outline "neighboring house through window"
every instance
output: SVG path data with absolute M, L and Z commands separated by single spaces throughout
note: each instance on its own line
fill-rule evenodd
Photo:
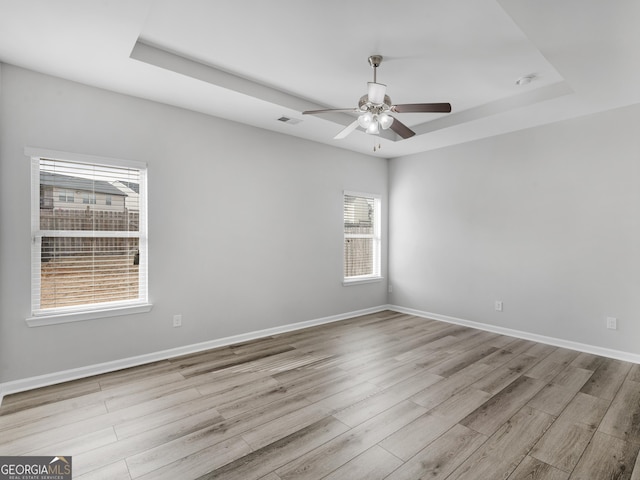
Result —
M 147 262 L 146 167 L 143 163 L 29 149 L 24 150 L 31 157 L 32 175 L 32 313 L 27 322 L 31 326 L 148 311 Z M 131 188 L 118 188 L 125 183 L 135 185 L 138 190 L 133 200 L 128 198 Z M 74 195 L 83 199 L 83 203 L 74 203 Z
M 350 192 L 344 192 L 344 208 L 343 212 L 344 228 L 344 284 L 364 281 L 377 280 L 381 278 L 381 216 L 380 195 Z

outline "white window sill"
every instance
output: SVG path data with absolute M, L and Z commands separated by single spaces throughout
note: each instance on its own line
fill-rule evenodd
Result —
M 150 312 L 153 304 L 145 303 L 126 306 L 115 307 L 93 310 L 86 310 L 75 312 L 69 312 L 39 315 L 30 317 L 25 320 L 29 327 L 35 327 L 89 320 L 118 316 Z
M 354 277 L 343 280 L 343 286 L 349 286 L 363 284 L 372 283 L 376 283 L 384 280 L 384 277 L 380 276 L 363 276 L 361 277 Z

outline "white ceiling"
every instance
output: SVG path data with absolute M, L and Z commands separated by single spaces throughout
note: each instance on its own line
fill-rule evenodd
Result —
M 0 61 L 68 79 L 359 152 L 388 158 L 419 152 L 639 102 L 640 0 L 631 0 L 275 0 L 0 0 Z M 388 85 L 387 92 L 395 103 L 451 102 L 452 114 L 397 114 L 397 118 L 417 132 L 411 139 L 373 137 L 358 129 L 342 141 L 332 137 L 354 120 L 349 114 L 301 115 L 306 109 L 355 107 L 374 74 L 366 59 L 373 53 L 385 56 L 378 70 L 378 81 Z M 533 73 L 538 78 L 528 85 L 516 86 L 517 78 Z M 294 125 L 276 121 L 282 116 L 303 121 Z M 373 153 L 374 143 L 382 148 Z

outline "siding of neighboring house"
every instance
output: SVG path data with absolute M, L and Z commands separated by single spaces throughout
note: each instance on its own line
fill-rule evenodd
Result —
M 121 212 L 125 210 L 127 193 L 108 182 L 87 180 L 83 178 L 57 174 L 46 171 L 40 171 L 40 209 L 84 210 L 117 211 Z
M 88 206 L 91 210 L 112 211 L 124 211 L 125 207 L 125 195 L 119 195 L 109 194 L 98 192 L 92 192 L 84 190 L 76 190 L 47 186 L 41 186 L 41 208 L 72 210 L 86 210 Z M 92 202 L 92 197 L 95 198 L 95 203 Z

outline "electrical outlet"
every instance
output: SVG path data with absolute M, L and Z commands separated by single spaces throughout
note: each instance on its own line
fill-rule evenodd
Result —
M 388 293 L 392 293 L 393 291 L 393 286 L 389 284 L 388 287 Z
M 182 315 L 180 314 L 178 314 L 173 316 L 173 327 L 181 327 L 182 325 Z
M 494 306 L 496 311 L 503 311 L 503 302 L 501 301 L 495 301 L 495 302 Z
M 607 329 L 617 330 L 617 319 L 614 317 L 607 317 L 606 322 Z

